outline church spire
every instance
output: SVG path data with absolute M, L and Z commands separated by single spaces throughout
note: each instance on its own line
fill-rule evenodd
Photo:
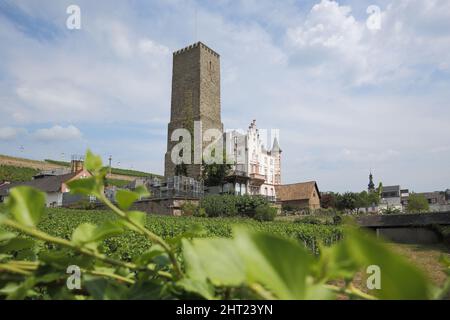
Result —
M 375 191 L 375 185 L 374 185 L 372 172 L 370 170 L 369 178 L 368 191 L 371 192 Z

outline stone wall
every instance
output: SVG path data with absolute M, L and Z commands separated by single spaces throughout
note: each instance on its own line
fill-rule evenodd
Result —
M 198 199 L 179 199 L 173 198 L 175 199 L 152 199 L 144 200 L 136 202 L 133 206 L 133 210 L 143 211 L 150 214 L 162 215 L 181 216 L 182 212 L 181 208 L 184 203 L 189 202 L 198 205 L 199 201 Z

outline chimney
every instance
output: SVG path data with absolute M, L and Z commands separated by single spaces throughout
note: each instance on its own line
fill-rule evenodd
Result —
M 82 171 L 84 168 L 84 160 L 82 156 L 73 155 L 72 157 L 71 164 L 71 173 L 74 173 Z

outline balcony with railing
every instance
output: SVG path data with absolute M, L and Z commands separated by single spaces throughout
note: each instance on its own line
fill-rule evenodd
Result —
M 253 185 L 259 186 L 263 184 L 266 180 L 266 176 L 262 174 L 256 173 L 251 173 L 250 176 L 250 183 Z

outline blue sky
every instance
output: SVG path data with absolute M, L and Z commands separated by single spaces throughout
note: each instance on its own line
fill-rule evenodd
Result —
M 111 153 L 114 165 L 162 173 L 170 106 L 172 52 L 200 39 L 221 54 L 222 90 L 222 119 L 226 128 L 246 128 L 254 118 L 260 128 L 280 130 L 280 143 L 283 150 L 282 170 L 284 183 L 317 180 L 321 190 L 343 191 L 364 189 L 368 182 L 368 170 L 373 169 L 376 180 L 386 184 L 398 184 L 416 191 L 429 191 L 450 188 L 450 2 L 445 0 L 298 1 L 236 0 L 196 1 L 192 0 L 104 1 L 0 0 L 0 153 L 39 159 L 50 158 L 67 160 L 71 154 L 82 154 L 88 147 L 107 158 Z M 81 30 L 68 30 L 66 8 L 73 3 L 81 7 Z M 374 31 L 366 27 L 368 5 L 377 5 L 381 10 L 381 29 Z

